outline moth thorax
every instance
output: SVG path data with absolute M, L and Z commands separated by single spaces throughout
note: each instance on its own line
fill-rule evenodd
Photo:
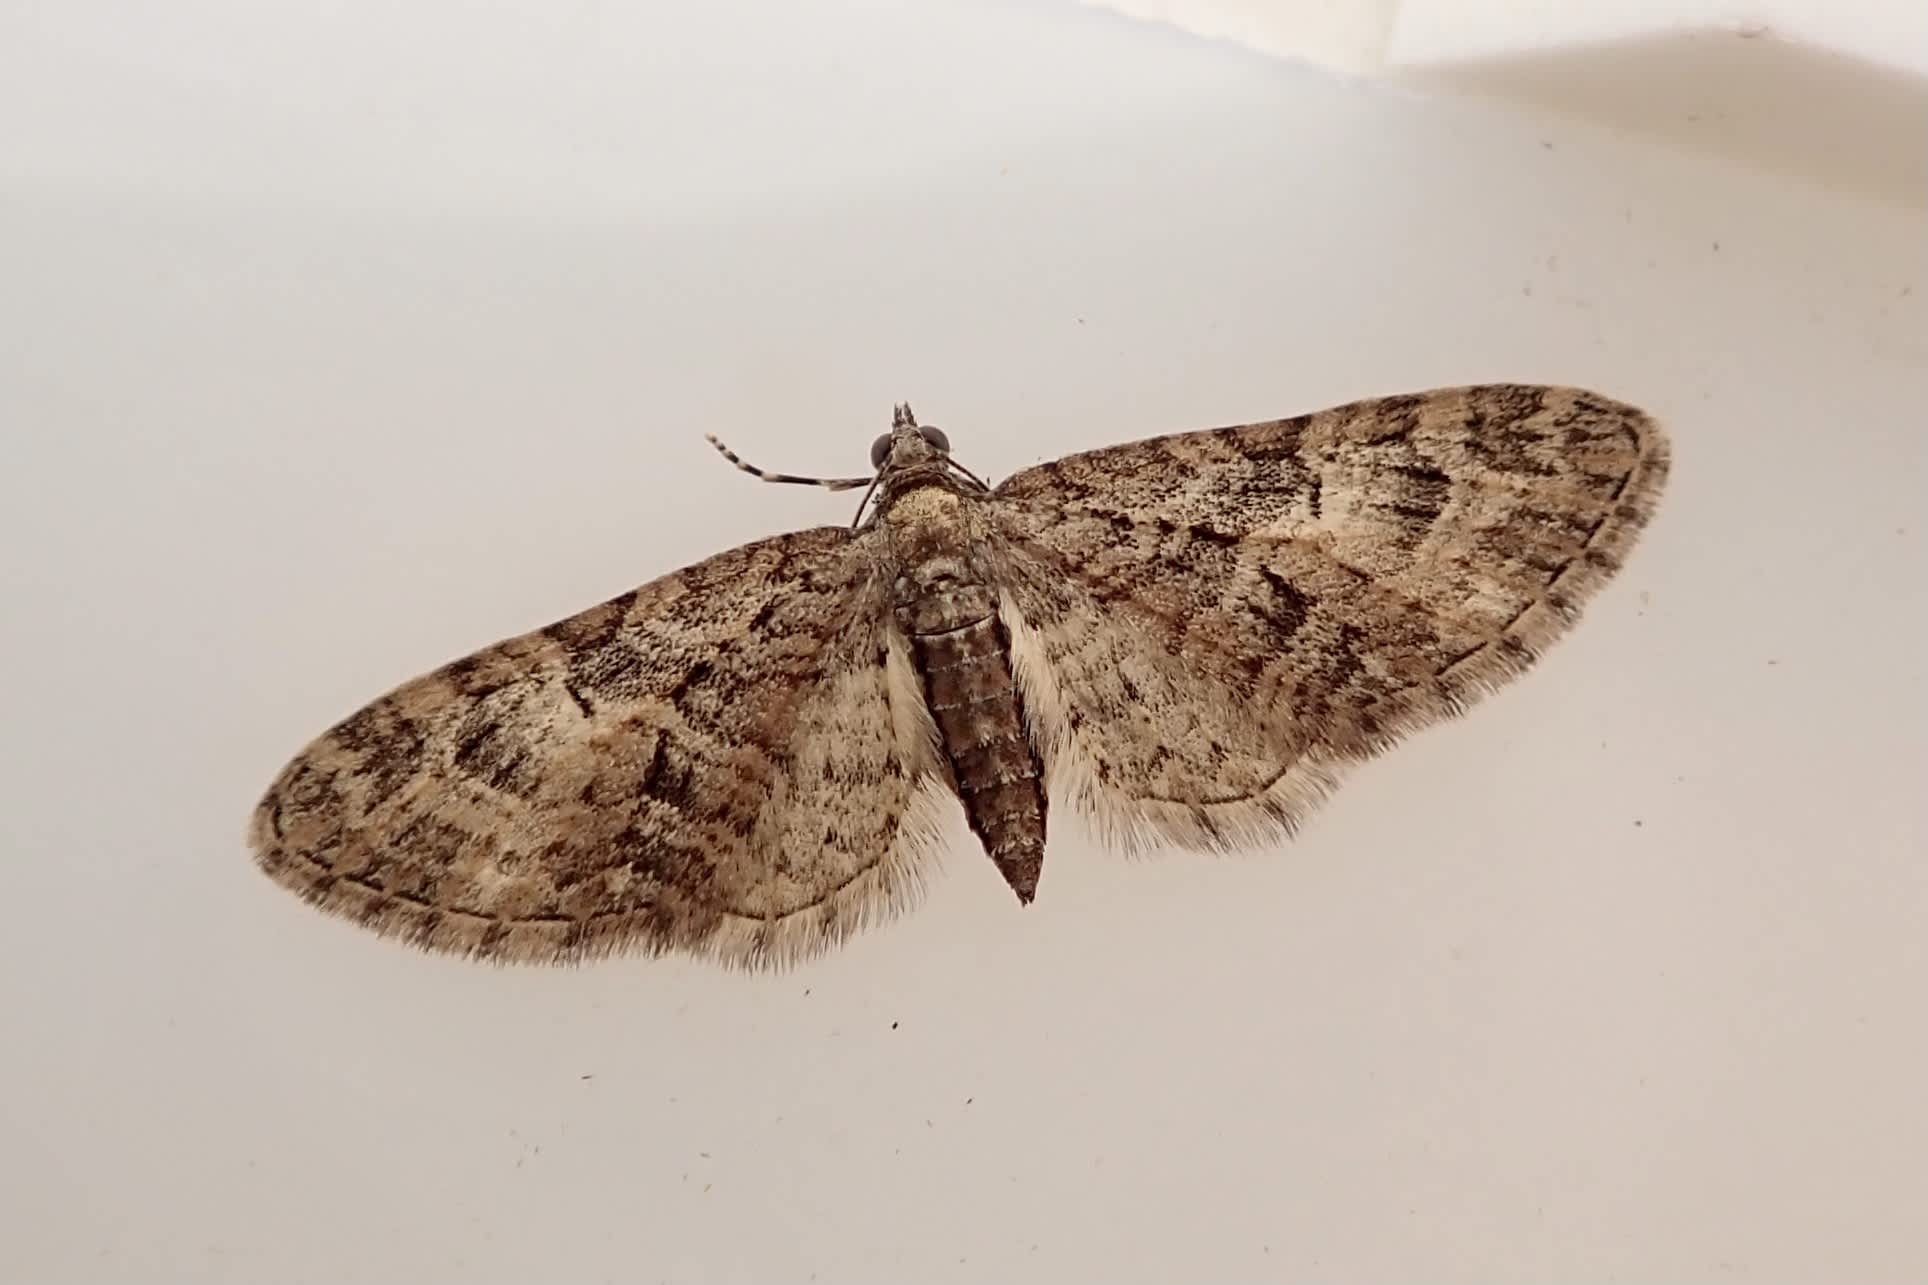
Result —
M 927 592 L 952 588 L 977 582 L 980 578 L 962 557 L 951 554 L 942 554 L 922 559 L 907 569 L 907 578 L 914 589 Z

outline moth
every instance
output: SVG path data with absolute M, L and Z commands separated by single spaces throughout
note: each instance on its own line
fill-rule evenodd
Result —
M 1019 903 L 1035 897 L 1055 810 L 1074 808 L 1117 848 L 1241 849 L 1286 838 L 1349 767 L 1469 705 L 1527 669 L 1620 567 L 1660 497 L 1670 458 L 1664 431 L 1642 410 L 1578 388 L 1494 383 L 1372 399 L 1285 419 L 1152 438 L 1041 463 L 990 487 L 953 459 L 947 436 L 899 405 L 864 478 L 814 479 L 762 472 L 715 443 L 738 467 L 771 481 L 867 489 L 856 523 L 795 531 L 733 549 L 411 680 L 333 726 L 286 765 L 254 810 L 248 837 L 261 869 L 314 906 L 412 944 L 487 960 L 563 962 L 622 952 L 681 952 L 749 968 L 802 960 L 914 902 L 950 808 L 957 807 Z

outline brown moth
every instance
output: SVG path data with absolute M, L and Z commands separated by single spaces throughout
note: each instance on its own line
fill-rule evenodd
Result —
M 566 961 L 618 952 L 688 952 L 751 967 L 810 956 L 914 900 L 950 795 L 1019 901 L 1035 896 L 1054 802 L 1081 810 L 1118 846 L 1228 850 L 1281 840 L 1335 784 L 1341 770 L 1462 709 L 1526 669 L 1619 567 L 1659 499 L 1669 462 L 1664 432 L 1641 410 L 1577 388 L 1487 384 L 1367 400 L 1295 418 L 1159 437 L 1043 463 L 990 488 L 951 459 L 947 438 L 901 406 L 871 452 L 875 476 L 821 481 L 751 471 L 767 480 L 870 489 L 854 526 L 805 529 L 729 550 L 535 632 L 506 640 L 409 682 L 331 728 L 285 767 L 254 811 L 249 838 L 263 870 L 317 907 L 419 945 L 497 961 Z

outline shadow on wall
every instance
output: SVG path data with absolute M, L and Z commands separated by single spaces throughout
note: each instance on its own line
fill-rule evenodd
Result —
M 1782 40 L 1766 27 L 1697 30 L 1521 57 L 1497 57 L 1444 64 L 1387 66 L 1388 75 L 1406 84 L 1529 103 L 1566 114 L 1610 122 L 1662 138 L 1906 206 L 1928 207 L 1928 84 L 1892 68 Z

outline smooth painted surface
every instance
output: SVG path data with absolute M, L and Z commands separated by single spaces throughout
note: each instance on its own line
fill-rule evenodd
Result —
M 1323 67 L 1516 102 L 1532 112 L 1556 112 L 1918 209 L 1928 208 L 1928 7 L 1909 0 L 1462 0 L 1084 0 L 1186 32 Z

